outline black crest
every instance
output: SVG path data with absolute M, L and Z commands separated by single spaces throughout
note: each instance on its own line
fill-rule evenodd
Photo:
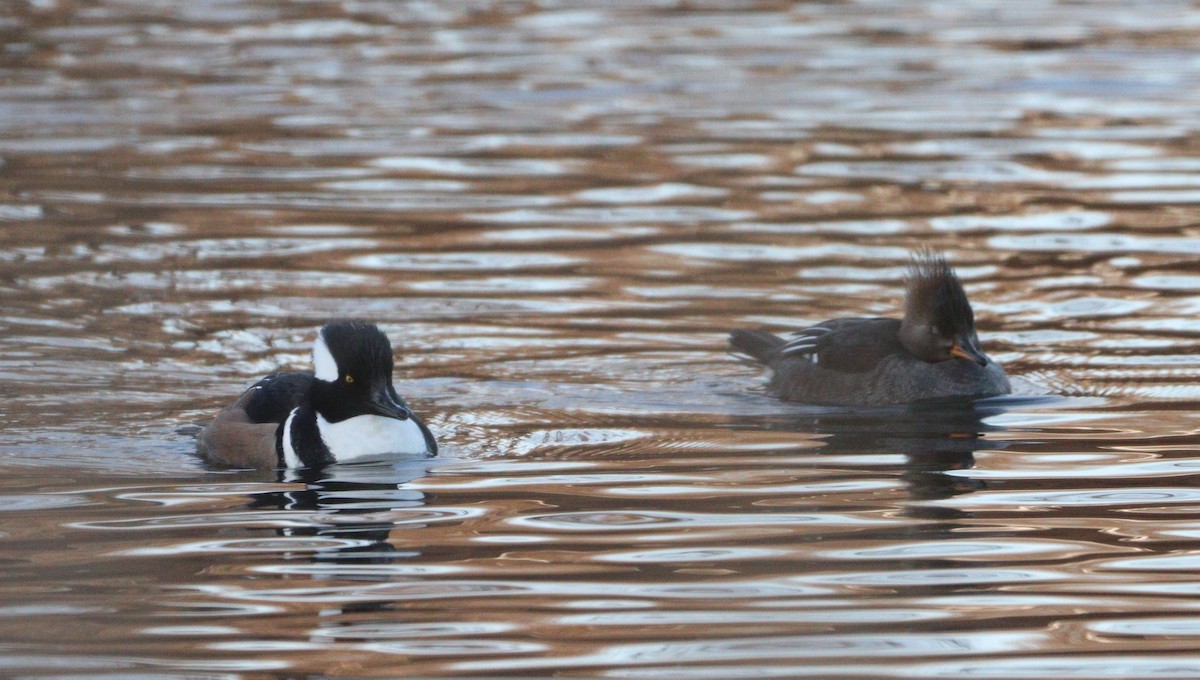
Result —
M 322 328 L 321 333 L 341 372 L 362 379 L 385 377 L 390 379 L 393 367 L 393 357 L 391 344 L 386 335 L 373 323 L 355 320 L 335 320 L 329 322 Z
M 925 250 L 913 254 L 905 280 L 908 312 L 926 320 L 947 337 L 975 328 L 973 311 L 960 281 L 942 254 Z

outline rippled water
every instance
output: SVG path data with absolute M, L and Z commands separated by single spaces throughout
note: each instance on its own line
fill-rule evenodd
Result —
M 376 676 L 936 677 L 1117 678 L 1200 676 L 1200 421 L 1200 60 L 1200 13 L 1191 3 L 1050 2 L 638 3 L 164 2 L 32 0 L 0 16 L 0 675 L 57 677 Z M 1017 394 L 966 409 L 850 412 L 782 404 L 764 395 L 764 373 L 726 353 L 725 330 L 737 326 L 793 328 L 834 316 L 894 313 L 908 250 L 923 245 L 945 250 L 968 285 L 987 350 L 1009 368 Z M 396 344 L 400 391 L 427 417 L 446 451 L 441 459 L 280 474 L 210 470 L 192 458 L 189 431 L 259 376 L 280 366 L 304 367 L 314 328 L 337 314 L 376 319 Z

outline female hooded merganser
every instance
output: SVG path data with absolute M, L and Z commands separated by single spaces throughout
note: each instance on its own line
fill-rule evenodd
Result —
M 903 320 L 887 318 L 846 318 L 827 321 L 800 331 L 787 340 L 761 330 L 732 330 L 731 346 L 774 369 L 769 390 L 784 400 L 820 404 L 877 406 L 953 397 L 981 398 L 1011 393 L 1011 387 L 1003 369 L 979 349 L 973 311 L 959 280 L 942 255 L 924 252 L 913 255 L 906 281 L 906 306 Z
M 197 436 L 197 450 L 201 457 L 218 464 L 236 467 L 315 467 L 331 463 L 379 459 L 391 454 L 437 454 L 437 444 L 429 429 L 416 417 L 392 385 L 393 357 L 390 341 L 374 324 L 358 321 L 332 321 L 321 328 L 313 347 L 314 373 L 275 373 L 263 378 L 217 415 Z

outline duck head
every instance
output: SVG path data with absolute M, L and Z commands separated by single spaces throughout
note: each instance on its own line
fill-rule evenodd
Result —
M 412 418 L 412 413 L 393 388 L 392 378 L 394 365 L 391 345 L 386 335 L 370 322 L 340 320 L 327 323 L 318 334 L 313 350 L 315 377 L 310 397 L 314 407 L 328 422 L 334 423 L 361 415 L 373 415 L 400 420 Z
M 899 337 L 906 350 L 924 361 L 932 363 L 956 359 L 968 361 L 985 367 L 990 360 L 980 349 L 974 322 L 974 314 L 960 281 L 941 254 L 923 251 L 913 255 L 906 278 L 906 306 Z

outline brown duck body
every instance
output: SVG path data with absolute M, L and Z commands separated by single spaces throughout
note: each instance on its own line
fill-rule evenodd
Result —
M 959 280 L 942 256 L 927 252 L 914 254 L 906 279 L 905 318 L 846 318 L 829 320 L 799 331 L 787 340 L 762 330 L 737 329 L 730 332 L 731 347 L 760 361 L 775 371 L 769 386 L 772 393 L 786 400 L 818 404 L 878 406 L 948 398 L 983 398 L 1012 392 L 1005 371 L 980 349 L 972 309 Z
M 841 319 L 821 323 L 820 327 L 837 326 L 847 322 L 870 322 L 847 334 L 865 333 L 852 351 L 842 347 L 845 361 L 840 363 L 836 356 L 821 356 L 817 363 L 807 356 L 787 356 L 781 350 L 788 344 L 785 339 L 765 331 L 736 330 L 731 333 L 731 342 L 734 348 L 756 358 L 774 371 L 767 389 L 774 395 L 785 400 L 811 404 L 881 406 L 955 397 L 981 398 L 1011 393 L 1011 387 L 1004 371 L 999 364 L 989 361 L 987 365 L 955 359 L 932 363 L 924 361 L 903 350 L 895 335 L 900 323 L 897 319 Z
M 279 429 L 293 409 L 302 404 L 313 381 L 312 373 L 275 373 L 263 378 L 244 392 L 231 404 L 222 409 L 210 423 L 197 435 L 197 452 L 200 457 L 217 465 L 239 468 L 272 468 L 279 464 Z

